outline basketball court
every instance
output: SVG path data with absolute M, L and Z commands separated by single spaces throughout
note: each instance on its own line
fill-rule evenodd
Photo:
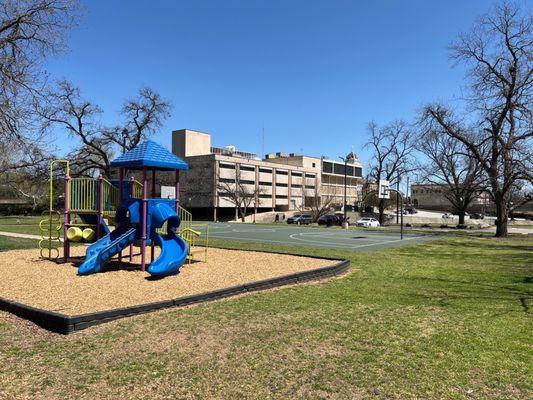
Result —
M 312 227 L 289 225 L 273 225 L 230 223 L 209 223 L 209 237 L 219 239 L 234 241 L 266 243 L 285 245 L 303 246 L 361 251 L 370 251 L 399 246 L 413 244 L 435 239 L 435 235 L 404 234 L 403 240 L 400 239 L 400 233 L 384 232 L 351 227 L 347 230 L 334 227 L 330 228 Z

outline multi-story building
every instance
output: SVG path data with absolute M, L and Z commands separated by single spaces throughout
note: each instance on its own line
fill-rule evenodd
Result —
M 246 190 L 255 196 L 250 212 L 303 210 L 310 201 L 342 205 L 344 200 L 345 171 L 346 173 L 346 202 L 353 205 L 360 200 L 362 181 L 362 166 L 356 158 L 347 163 L 325 159 L 321 157 L 310 157 L 292 153 L 288 154 L 281 153 L 269 154 L 261 159 L 253 153 L 237 151 L 233 146 L 219 148 L 211 146 L 211 134 L 184 129 L 172 132 L 172 152 L 189 163 L 190 169 L 183 177 L 180 192 L 182 206 L 192 210 L 195 215 L 214 219 L 234 217 L 236 206 L 227 188 L 237 182 Z
M 444 211 L 453 211 L 453 207 L 450 201 L 446 198 L 445 194 L 447 189 L 447 185 L 442 184 L 413 184 L 411 187 L 411 200 L 414 206 L 422 209 Z M 469 207 L 469 211 L 476 212 L 484 212 L 493 208 L 493 204 L 490 200 L 488 193 L 481 190 L 474 199 Z

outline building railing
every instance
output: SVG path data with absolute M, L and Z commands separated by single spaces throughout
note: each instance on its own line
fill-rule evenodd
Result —
M 228 149 L 224 148 L 212 147 L 211 146 L 210 151 L 213 154 L 217 154 L 230 156 L 234 156 L 244 158 L 257 158 L 257 154 L 253 153 L 238 151 L 232 151 Z

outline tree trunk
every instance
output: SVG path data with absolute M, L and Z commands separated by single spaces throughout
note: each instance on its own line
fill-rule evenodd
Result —
M 508 233 L 508 210 L 506 198 L 499 193 L 495 195 L 496 217 L 496 232 L 495 237 L 507 237 Z
M 459 225 L 465 225 L 465 210 L 462 210 L 458 212 L 459 218 Z
M 380 225 L 383 225 L 384 223 L 384 218 L 385 200 L 380 198 L 378 206 L 379 213 L 379 217 L 378 217 Z

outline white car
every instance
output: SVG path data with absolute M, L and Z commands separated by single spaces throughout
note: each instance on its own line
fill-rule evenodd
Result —
M 366 217 L 359 219 L 356 223 L 357 226 L 368 227 L 379 227 L 380 225 L 379 221 L 377 219 L 369 217 Z

